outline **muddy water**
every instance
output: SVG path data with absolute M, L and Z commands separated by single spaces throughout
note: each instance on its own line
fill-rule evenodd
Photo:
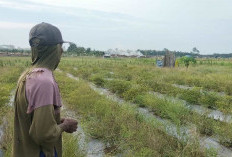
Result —
M 80 123 L 79 122 L 78 127 L 77 131 L 73 134 L 76 136 L 78 136 L 78 144 L 80 148 L 83 152 L 86 152 L 87 157 L 104 157 L 105 155 L 104 151 L 105 147 L 105 144 L 99 140 L 90 138 L 86 136 L 83 129 L 82 128 Z M 76 113 L 65 108 L 65 106 L 64 105 L 63 109 L 65 113 L 66 116 L 72 118 L 76 119 L 80 119 L 80 117 L 79 117 L 74 114 Z M 75 79 L 73 80 L 79 81 L 79 78 L 75 77 L 71 74 L 67 73 L 67 76 L 70 78 Z M 59 72 L 62 72 L 60 69 Z
M 62 72 L 63 71 L 58 68 L 56 68 L 57 73 L 58 72 Z
M 187 140 L 190 138 L 195 138 L 196 133 L 196 129 L 194 126 L 188 127 L 181 127 L 179 128 L 177 127 L 173 124 L 167 121 L 157 117 L 155 118 L 164 125 L 166 126 L 166 130 L 168 134 L 177 138 L 180 140 L 186 141 Z M 223 157 L 231 157 L 232 155 L 232 150 L 227 148 L 224 146 L 223 146 L 218 142 L 216 141 L 218 140 L 210 137 L 204 136 L 203 137 L 199 137 L 200 143 L 200 145 L 206 148 L 213 148 L 218 152 L 218 156 Z M 154 118 L 154 115 L 150 113 L 147 109 L 141 109 L 140 107 L 139 111 L 149 119 Z M 154 124 L 155 126 L 158 124 Z
M 91 139 L 88 143 L 87 156 L 90 157 L 103 157 L 104 155 L 104 151 L 105 145 L 100 141 L 95 139 Z
M 94 157 L 94 156 L 98 157 L 102 157 L 104 156 L 104 152 L 105 144 L 100 141 L 95 139 L 91 139 L 86 136 L 84 130 L 82 128 L 80 123 L 78 123 L 78 128 L 76 132 L 73 135 L 78 137 L 78 144 L 81 151 L 85 152 L 88 157 Z M 67 109 L 64 105 L 62 111 L 63 112 L 65 113 L 65 117 L 76 119 L 80 119 L 80 117 L 76 116 L 75 112 Z M 69 75 L 68 75 L 66 76 L 71 76 Z
M 3 121 L 1 125 L 0 126 L 0 144 L 1 144 L 3 139 L 4 133 L 4 128 L 7 124 L 7 121 L 4 116 L 3 118 L 2 122 Z M 13 107 L 15 92 L 15 90 L 12 90 L 10 95 L 10 99 L 8 104 L 6 105 Z M 3 155 L 3 152 L 0 147 L 0 157 L 4 156 Z
M 71 74 L 67 73 L 67 75 L 68 77 L 73 79 L 77 81 L 79 81 L 79 78 L 77 77 L 75 77 Z
M 217 141 L 216 143 L 215 139 L 208 137 L 202 137 L 200 140 L 200 144 L 207 148 L 214 148 L 218 153 L 218 157 L 230 157 L 232 156 L 232 152 L 231 149 L 225 148 L 227 147 L 220 145 Z
M 140 108 L 139 106 L 138 110 L 145 118 L 148 122 L 153 122 L 154 126 L 161 126 L 158 124 L 162 124 L 162 126 L 164 126 L 166 131 L 168 134 L 177 138 L 184 141 L 190 138 L 196 138 L 196 136 L 194 136 L 196 133 L 196 129 L 194 126 L 188 127 L 178 127 L 170 122 L 168 121 L 155 116 L 149 110 L 145 108 Z M 225 147 L 218 143 L 215 139 L 208 137 L 199 137 L 201 146 L 202 146 L 206 148 L 213 148 L 216 150 L 217 150 L 219 156 L 224 157 L 230 157 L 232 153 L 232 150 Z M 122 99 L 118 98 L 117 96 L 106 89 L 97 87 L 92 83 L 90 83 L 90 87 L 94 90 L 101 94 L 101 95 L 105 95 L 112 100 L 122 104 L 123 103 L 127 103 Z M 136 105 L 131 103 L 131 105 Z
M 0 125 L 0 143 L 2 143 L 3 131 L 3 125 Z M 0 157 L 3 157 L 3 153 L 0 147 Z
M 15 95 L 15 90 L 12 90 L 10 95 L 10 99 L 8 105 L 9 106 L 13 107 Z
M 3 132 L 5 126 L 7 125 L 7 121 L 4 117 L 2 125 L 0 125 L 0 143 L 1 145 L 3 138 L 4 134 L 4 130 Z M 3 149 L 2 151 L 0 147 L 0 157 L 4 156 L 3 155 Z
M 190 89 L 190 90 L 194 88 L 195 87 L 186 86 L 184 85 L 172 84 L 172 86 L 183 89 Z M 205 91 L 201 89 L 201 92 L 212 92 L 218 95 L 219 96 L 224 96 L 227 94 L 223 92 L 206 91 Z
M 231 123 L 232 121 L 232 117 L 231 115 L 227 115 L 221 112 L 222 111 L 208 109 L 202 106 L 196 105 L 188 105 L 190 109 L 198 113 L 204 115 L 202 114 L 207 114 L 209 118 L 214 118 L 212 119 L 218 120 L 224 122 Z
M 84 132 L 82 128 L 80 123 L 78 123 L 78 127 L 76 132 L 72 133 L 76 136 L 78 136 L 78 142 L 79 148 L 83 151 L 87 150 L 86 149 L 86 137 Z M 62 108 L 62 112 L 64 113 L 66 118 L 81 119 L 77 116 L 76 116 L 75 112 L 67 109 L 64 105 Z
M 202 115 L 208 115 L 209 118 L 212 118 L 219 121 L 230 123 L 232 122 L 232 117 L 231 115 L 227 115 L 221 112 L 221 111 L 209 109 L 205 107 L 199 105 L 195 105 L 187 103 L 185 100 L 182 100 L 174 97 L 168 96 L 167 95 L 155 92 L 151 92 L 149 93 L 153 94 L 158 97 L 164 99 L 166 99 L 172 102 L 177 102 L 182 104 L 186 106 L 187 106 L 187 108 L 198 113 Z

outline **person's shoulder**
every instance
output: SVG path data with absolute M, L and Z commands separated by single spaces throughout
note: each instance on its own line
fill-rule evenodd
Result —
M 54 82 L 52 71 L 49 70 L 45 68 L 34 68 L 31 73 L 27 76 L 27 82 L 29 82 L 31 84 L 48 85 L 52 85 Z

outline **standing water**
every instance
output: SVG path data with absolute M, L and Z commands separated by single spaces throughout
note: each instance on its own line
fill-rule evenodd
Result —
M 105 150 L 105 144 L 101 141 L 99 140 L 86 137 L 85 133 L 80 124 L 78 124 L 78 128 L 74 135 L 79 137 L 78 140 L 78 144 L 80 148 L 83 152 L 86 152 L 87 156 L 88 157 L 104 157 L 105 155 L 104 148 Z M 64 108 L 66 115 L 70 117 L 70 118 L 79 119 L 76 115 L 75 112 L 68 110 L 64 107 Z M 67 77 L 71 78 L 77 81 L 79 81 L 79 78 L 72 75 L 73 74 L 66 73 Z M 58 72 L 62 72 L 59 68 Z
M 93 139 L 86 137 L 84 130 L 82 128 L 80 123 L 78 123 L 78 127 L 76 132 L 73 134 L 78 137 L 78 143 L 80 150 L 86 153 L 87 155 L 87 157 L 103 157 L 104 155 L 104 151 L 105 145 L 101 141 L 94 139 Z M 74 111 L 68 110 L 64 105 L 63 107 L 63 111 L 67 117 L 75 119 L 80 119 L 75 113 Z M 71 78 L 73 77 L 75 76 L 71 76 Z M 66 75 L 69 76 L 71 75 Z
M 231 123 L 232 121 L 232 116 L 230 115 L 225 114 L 220 111 L 207 108 L 203 106 L 199 105 L 190 104 L 188 103 L 184 100 L 179 99 L 174 97 L 168 96 L 167 95 L 156 92 L 151 92 L 149 93 L 153 94 L 158 97 L 164 99 L 166 99 L 173 102 L 179 102 L 185 105 L 189 109 L 202 115 L 206 114 L 209 118 L 214 118 L 212 119 L 217 120 L 222 122 Z
M 0 126 L 0 144 L 1 144 L 3 139 L 4 133 L 4 128 L 7 124 L 7 119 L 6 121 L 5 117 L 3 117 L 2 122 L 2 124 Z M 15 90 L 12 90 L 10 95 L 10 99 L 8 104 L 7 105 L 11 107 L 12 107 L 14 102 Z M 1 147 L 0 150 L 0 157 L 3 157 L 3 151 Z

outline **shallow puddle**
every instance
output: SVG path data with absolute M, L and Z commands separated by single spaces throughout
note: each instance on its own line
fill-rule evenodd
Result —
M 98 140 L 94 139 L 91 139 L 88 143 L 87 156 L 90 157 L 102 157 L 104 156 L 104 152 L 105 146 L 103 143 Z
M 0 126 L 0 144 L 1 144 L 3 139 L 4 133 L 4 127 L 6 127 L 7 123 L 7 121 L 5 117 L 3 117 L 2 120 L 2 124 Z M 13 107 L 15 95 L 15 90 L 12 90 L 11 92 L 9 101 L 7 105 Z M 3 152 L 0 147 L 0 157 L 3 157 Z
M 8 105 L 9 106 L 13 107 L 15 95 L 15 90 L 12 90 L 10 95 L 10 99 Z
M 172 86 L 183 89 L 189 89 L 191 90 L 195 87 L 192 87 L 184 85 L 172 84 Z M 207 92 L 211 93 L 209 92 L 217 94 L 219 96 L 224 96 L 227 94 L 224 92 L 219 92 L 209 91 L 205 91 L 202 89 L 199 91 L 203 92 Z M 199 88 L 198 86 L 197 88 Z
M 183 104 L 183 105 L 187 106 L 187 108 L 198 113 L 202 115 L 208 115 L 209 118 L 212 118 L 219 121 L 224 122 L 231 123 L 232 121 L 232 116 L 230 115 L 224 114 L 223 112 L 216 110 L 209 109 L 203 106 L 190 104 L 188 103 L 184 100 L 179 99 L 174 97 L 168 96 L 167 95 L 156 92 L 148 92 L 152 94 L 153 94 L 159 98 L 165 99 L 175 103 L 175 102 Z
M 56 70 L 58 72 L 62 72 L 62 69 L 61 71 L 58 67 Z
M 79 81 L 79 78 L 72 75 L 73 74 L 67 73 L 67 75 L 68 77 L 73 79 L 77 81 Z
M 104 155 L 104 151 L 105 145 L 101 141 L 94 139 L 90 139 L 87 137 L 86 136 L 83 129 L 82 128 L 80 123 L 78 123 L 78 127 L 77 131 L 72 134 L 75 134 L 73 135 L 78 137 L 78 143 L 80 150 L 86 153 L 87 155 L 87 157 L 95 157 L 93 156 L 99 157 L 103 157 Z M 65 106 L 62 112 L 65 112 L 65 116 L 69 118 L 78 119 L 79 119 L 78 116 L 76 116 L 74 111 L 71 111 L 67 109 L 66 110 Z
M 78 120 L 78 126 L 77 131 L 73 133 L 73 135 L 78 136 L 78 144 L 80 149 L 84 152 L 86 152 L 86 136 L 82 128 L 80 123 L 79 122 Z M 62 108 L 62 112 L 65 113 L 65 117 L 68 118 L 79 119 L 76 115 L 74 111 L 68 110 L 64 105 Z
M 105 147 L 105 144 L 101 141 L 96 139 L 88 138 L 85 134 L 80 124 L 79 122 L 78 127 L 77 131 L 73 134 L 79 137 L 78 139 L 78 143 L 81 150 L 87 153 L 87 157 L 104 157 L 105 155 L 104 151 Z M 79 119 L 75 114 L 73 111 L 67 110 L 64 106 L 65 113 L 66 111 L 66 116 L 71 117 L 69 118 Z M 74 76 L 71 74 L 67 73 L 67 75 L 68 77 L 73 79 L 77 81 L 79 81 L 79 78 Z
M 4 124 L 0 125 L 0 143 L 2 143 L 2 139 L 4 134 L 3 129 L 3 125 Z
M 198 113 L 204 115 L 202 114 L 207 114 L 209 118 L 213 118 L 213 119 L 228 123 L 231 123 L 232 121 L 232 117 L 231 115 L 227 115 L 221 112 L 221 111 L 209 109 L 202 106 L 196 105 L 188 105 L 190 109 Z
M 232 152 L 231 149 L 226 148 L 226 147 L 221 145 L 213 139 L 208 137 L 203 137 L 202 139 L 201 137 L 200 144 L 207 148 L 214 148 L 217 152 L 219 157 L 230 157 L 232 156 Z

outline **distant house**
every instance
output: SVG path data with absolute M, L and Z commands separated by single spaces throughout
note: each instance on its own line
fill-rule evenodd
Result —
M 111 55 L 107 54 L 106 54 L 102 57 L 105 58 L 111 58 Z
M 105 52 L 105 56 L 106 54 L 111 56 L 112 57 L 132 57 L 136 58 L 137 56 L 137 58 L 145 56 L 139 51 L 127 50 L 122 50 L 115 48 L 117 49 L 110 49 Z

